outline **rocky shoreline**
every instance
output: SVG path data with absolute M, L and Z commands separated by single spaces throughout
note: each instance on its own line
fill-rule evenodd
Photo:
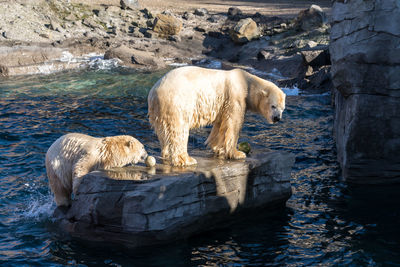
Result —
M 202 8 L 175 13 L 167 9 L 161 12 L 149 10 L 137 1 L 37 1 L 33 2 L 25 0 L 4 2 L 0 18 L 0 77 L 19 75 L 48 73 L 85 67 L 92 58 L 112 59 L 116 65 L 143 70 L 163 69 L 172 64 L 196 64 L 210 60 L 218 60 L 222 69 L 240 67 L 252 71 L 257 70 L 259 75 L 273 80 L 283 87 L 296 85 L 302 89 L 309 89 L 316 92 L 330 90 L 330 60 L 328 48 L 329 36 L 329 28 L 325 12 L 318 6 L 314 5 L 299 12 L 298 16 L 294 18 L 264 15 L 257 12 L 253 14 L 243 13 L 239 7 L 227 7 L 226 13 L 218 13 Z

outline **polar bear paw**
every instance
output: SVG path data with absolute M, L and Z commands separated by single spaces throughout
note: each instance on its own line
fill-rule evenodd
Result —
M 244 152 L 237 150 L 235 150 L 232 154 L 232 158 L 235 159 L 242 159 L 246 158 L 246 154 Z
M 186 166 L 195 165 L 197 164 L 197 160 L 191 157 L 186 153 L 185 153 L 172 158 L 171 162 L 173 166 Z

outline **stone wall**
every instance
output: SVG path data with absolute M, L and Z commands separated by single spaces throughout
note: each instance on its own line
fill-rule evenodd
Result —
M 355 183 L 385 183 L 400 182 L 400 0 L 338 0 L 333 3 L 330 52 L 332 64 L 332 76 L 335 89 L 335 110 L 334 133 L 337 145 L 338 159 L 341 165 L 345 179 Z

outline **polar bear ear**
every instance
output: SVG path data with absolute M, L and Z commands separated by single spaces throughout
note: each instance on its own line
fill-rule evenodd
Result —
M 265 97 L 268 97 L 269 95 L 269 90 L 261 90 L 261 95 Z
M 126 146 L 130 147 L 134 147 L 135 145 L 135 141 L 133 140 L 128 141 L 126 142 Z

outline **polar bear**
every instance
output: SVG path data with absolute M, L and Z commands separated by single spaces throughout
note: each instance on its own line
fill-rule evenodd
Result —
M 57 206 L 69 206 L 71 201 L 71 192 L 75 194 L 81 181 L 81 177 L 91 171 L 101 169 L 108 169 L 114 167 L 121 167 L 129 164 L 133 164 L 143 160 L 148 155 L 143 145 L 136 139 L 131 136 L 125 135 L 101 138 L 97 138 L 82 134 L 76 133 L 70 133 L 60 137 L 51 145 L 46 154 L 46 169 L 50 187 L 54 195 Z
M 240 69 L 234 69 L 229 71 L 208 69 L 192 66 L 173 69 L 160 79 L 151 89 L 148 96 L 148 111 L 150 123 L 154 128 L 161 145 L 161 155 L 164 160 L 175 166 L 196 165 L 196 160 L 188 155 L 187 146 L 190 129 L 213 124 L 211 132 L 206 142 L 218 157 L 229 159 L 241 159 L 247 157 L 244 153 L 237 150 L 238 137 L 243 123 L 246 110 L 254 111 L 262 114 L 270 124 L 277 122 L 282 119 L 282 113 L 285 108 L 285 100 L 286 96 L 283 91 L 274 84 Z

